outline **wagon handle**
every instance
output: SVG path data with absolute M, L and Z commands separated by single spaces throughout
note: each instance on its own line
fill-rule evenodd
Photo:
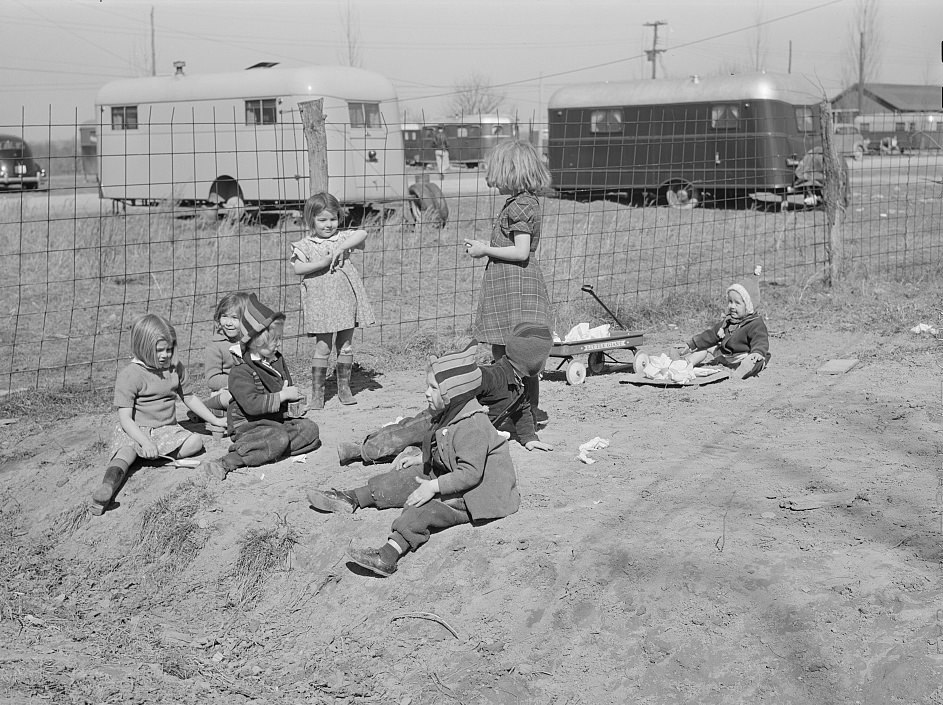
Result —
M 619 319 L 597 295 L 594 290 L 592 285 L 588 284 L 583 284 L 581 287 L 581 291 L 590 294 L 607 312 L 620 327 L 623 331 L 628 329 Z

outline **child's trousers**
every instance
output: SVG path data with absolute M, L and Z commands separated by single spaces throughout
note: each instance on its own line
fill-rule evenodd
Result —
M 400 515 L 393 523 L 390 537 L 404 550 L 415 550 L 429 540 L 430 532 L 472 522 L 462 497 L 433 499 L 418 507 L 405 507 Z M 362 487 L 355 490 L 360 506 L 381 509 L 403 507 L 407 498 L 419 485 L 415 478 L 419 476 L 432 480 L 433 476 L 423 473 L 416 467 L 387 472 L 370 478 L 366 487 Z
M 222 464 L 229 469 L 245 466 L 254 467 L 274 462 L 288 455 L 300 455 L 314 450 L 320 447 L 319 428 L 314 421 L 303 419 L 287 419 L 283 422 L 266 419 L 250 422 L 236 429 L 233 435 L 233 442 L 229 452 L 221 460 Z
M 424 436 L 431 432 L 432 426 L 432 413 L 427 409 L 415 416 L 404 419 L 394 424 L 384 426 L 370 433 L 363 441 L 361 447 L 361 457 L 364 464 L 391 462 L 401 451 L 410 446 L 421 446 Z

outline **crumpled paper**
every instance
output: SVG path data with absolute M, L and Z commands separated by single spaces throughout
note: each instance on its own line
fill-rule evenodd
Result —
M 306 454 L 300 454 L 302 455 L 292 456 L 291 458 L 291 462 L 300 463 L 306 463 Z
M 380 427 L 385 427 L 397 424 L 406 418 L 402 416 L 398 416 L 397 418 L 392 421 L 382 424 L 382 426 Z
M 592 464 L 597 461 L 588 455 L 589 451 L 599 450 L 609 447 L 609 441 L 597 436 L 579 446 L 579 453 L 577 459 L 586 464 Z
M 590 339 L 604 338 L 610 336 L 611 324 L 603 324 L 591 329 L 588 323 L 583 322 L 576 325 L 564 337 L 563 342 L 571 342 Z
M 938 335 L 938 330 L 934 327 L 928 324 L 921 323 L 911 329 L 910 332 L 917 334 L 927 334 L 933 336 Z
M 689 361 L 683 359 L 673 360 L 665 353 L 649 357 L 642 371 L 646 378 L 661 381 L 668 381 L 683 384 L 694 380 L 697 376 L 693 366 Z

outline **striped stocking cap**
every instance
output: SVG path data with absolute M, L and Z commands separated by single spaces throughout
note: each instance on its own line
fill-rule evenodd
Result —
M 239 342 L 246 344 L 270 326 L 275 320 L 285 320 L 285 313 L 274 311 L 260 302 L 256 294 L 250 293 L 241 321 L 242 336 Z
M 444 401 L 449 403 L 470 393 L 473 397 L 481 386 L 482 374 L 477 362 L 477 342 L 473 341 L 464 350 L 448 353 L 432 361 L 430 365 Z

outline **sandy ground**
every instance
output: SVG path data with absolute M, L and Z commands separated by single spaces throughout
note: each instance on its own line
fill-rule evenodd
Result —
M 0 703 L 505 703 L 711 703 L 842 704 L 943 703 L 943 618 L 941 610 L 940 372 L 937 341 L 908 333 L 838 332 L 832 327 L 794 329 L 772 323 L 773 363 L 758 379 L 676 390 L 625 384 L 628 372 L 615 364 L 579 386 L 568 386 L 561 371 L 547 373 L 541 395 L 551 420 L 540 436 L 556 447 L 551 454 L 511 447 L 524 500 L 518 514 L 481 528 L 457 527 L 438 534 L 388 579 L 366 576 L 344 561 L 346 546 L 380 545 L 396 512 L 364 510 L 350 516 L 316 514 L 305 500 L 306 487 L 357 487 L 378 468 L 337 467 L 335 445 L 423 405 L 420 370 L 359 378 L 358 407 L 341 407 L 335 399 L 317 416 L 325 446 L 305 459 L 236 473 L 222 483 L 210 482 L 191 470 L 147 467 L 131 476 L 114 507 L 101 518 L 86 518 L 79 509 L 100 479 L 113 414 L 67 419 L 45 428 L 26 418 L 3 430 L 0 521 L 5 589 L 0 594 Z M 238 568 L 249 537 L 264 534 L 298 539 L 291 554 L 249 586 Z M 597 436 L 611 441 L 588 465 L 576 460 L 578 445 Z M 816 374 L 822 362 L 855 357 L 860 363 L 846 374 Z M 186 519 L 186 530 L 155 542 L 158 525 Z M 678 337 L 649 335 L 643 348 L 657 353 Z M 223 452 L 222 442 L 209 439 L 211 455 Z

